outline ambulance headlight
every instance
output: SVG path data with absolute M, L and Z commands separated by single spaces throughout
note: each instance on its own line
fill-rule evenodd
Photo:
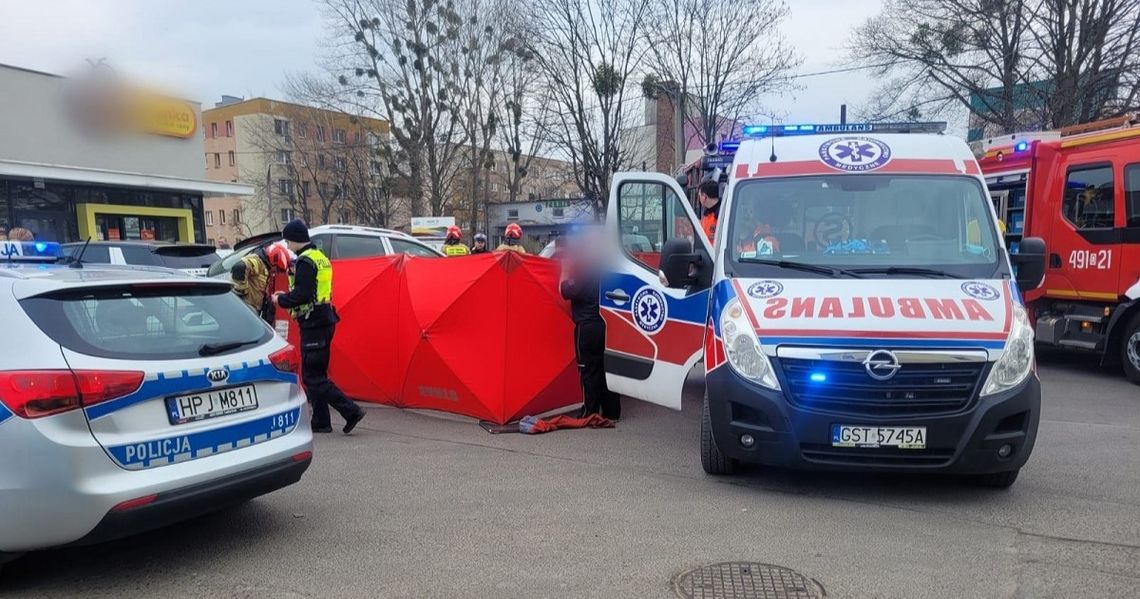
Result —
M 993 395 L 1013 388 L 1022 383 L 1034 369 L 1034 334 L 1024 308 L 1015 304 L 1012 328 L 1004 352 L 994 365 L 982 391 L 983 396 Z
M 780 386 L 767 356 L 762 353 L 754 331 L 749 323 L 739 300 L 733 299 L 723 311 L 720 324 L 727 358 L 731 367 L 742 376 L 770 389 L 779 390 Z

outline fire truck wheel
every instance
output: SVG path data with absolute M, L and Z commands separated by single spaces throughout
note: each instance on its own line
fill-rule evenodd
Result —
M 706 473 L 716 475 L 732 475 L 738 470 L 738 462 L 721 453 L 713 436 L 708 398 L 704 398 L 701 426 L 701 438 L 700 442 L 702 467 Z
M 1121 345 L 1121 360 L 1124 372 L 1129 381 L 1135 384 L 1140 384 L 1140 312 L 1132 318 L 1125 331 L 1123 341 Z

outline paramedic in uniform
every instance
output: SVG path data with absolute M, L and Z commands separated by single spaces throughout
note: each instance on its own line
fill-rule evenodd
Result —
M 701 226 L 710 245 L 714 244 L 719 215 L 720 203 L 720 190 L 719 183 L 714 180 L 707 180 L 700 183 L 698 198 L 699 203 L 702 208 Z
M 297 254 L 294 276 L 290 277 L 290 289 L 288 293 L 277 292 L 273 300 L 278 306 L 288 309 L 297 322 L 300 332 L 302 371 L 302 381 L 312 405 L 312 430 L 316 433 L 330 433 L 331 429 L 329 406 L 333 406 L 346 422 L 342 432 L 349 434 L 364 416 L 365 412 L 344 394 L 328 377 L 331 343 L 334 336 L 335 326 L 339 319 L 331 302 L 332 288 L 332 267 L 327 257 L 311 243 L 307 227 L 302 220 L 293 220 L 284 227 L 282 235 L 290 250 Z

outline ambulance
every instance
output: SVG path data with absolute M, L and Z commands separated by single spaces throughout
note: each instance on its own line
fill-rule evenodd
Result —
M 1015 276 L 978 163 L 964 141 L 943 134 L 944 123 L 749 126 L 719 178 L 723 186 L 714 240 L 706 238 L 678 180 L 658 173 L 616 173 L 608 206 L 607 235 L 615 251 L 613 265 L 601 281 L 600 306 L 607 325 L 605 360 L 608 384 L 615 392 L 681 410 L 683 386 L 693 367 L 703 362 L 704 380 L 700 446 L 702 466 L 709 474 L 731 474 L 743 463 L 810 469 L 962 474 L 985 486 L 1009 487 L 1033 450 L 1040 414 L 1040 384 L 1036 373 L 1033 332 L 1018 287 L 1036 288 L 1045 274 L 1044 242 L 1035 238 L 1022 238 Z M 634 247 L 622 243 L 626 230 L 636 230 L 652 242 Z

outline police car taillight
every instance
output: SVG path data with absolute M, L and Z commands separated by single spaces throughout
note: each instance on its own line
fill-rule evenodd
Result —
M 299 370 L 299 362 L 296 350 L 291 344 L 284 348 L 270 355 L 269 360 L 274 367 L 283 372 L 298 374 Z
M 55 370 L 30 370 L 26 371 L 0 371 L 0 400 L 7 408 L 20 417 L 31 419 L 49 416 L 104 402 L 127 395 L 137 390 L 142 384 L 144 373 L 131 371 Z

